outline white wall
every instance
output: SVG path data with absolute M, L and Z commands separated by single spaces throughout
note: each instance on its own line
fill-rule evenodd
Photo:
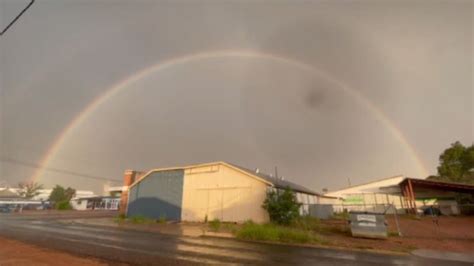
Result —
M 206 216 L 209 221 L 215 218 L 223 221 L 242 222 L 250 219 L 256 222 L 265 222 L 269 220 L 268 215 L 261 206 L 266 196 L 267 184 L 229 166 L 219 163 L 214 165 L 200 166 L 186 169 L 184 179 L 182 209 L 182 220 L 187 221 L 204 221 Z

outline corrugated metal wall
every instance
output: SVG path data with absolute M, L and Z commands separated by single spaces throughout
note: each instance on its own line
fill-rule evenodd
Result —
M 131 188 L 129 193 L 129 202 L 127 212 L 127 216 L 141 215 L 152 218 L 158 218 L 162 217 L 173 220 L 181 220 L 181 212 L 184 177 L 184 169 L 179 169 L 177 170 L 172 170 L 153 172 L 136 185 Z
M 196 167 L 187 169 L 185 173 L 183 203 L 183 210 L 182 219 L 186 221 L 204 221 L 207 215 L 208 220 L 218 219 L 222 221 L 235 222 L 242 222 L 251 219 L 256 222 L 264 222 L 268 221 L 268 214 L 261 206 L 266 196 L 267 185 L 260 181 L 241 172 L 227 166 L 220 164 Z

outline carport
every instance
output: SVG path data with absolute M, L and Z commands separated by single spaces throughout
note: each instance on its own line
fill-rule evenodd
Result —
M 406 178 L 401 182 L 399 184 L 400 190 L 403 197 L 405 206 L 408 211 L 412 213 L 416 213 L 417 207 L 417 201 L 430 199 L 440 201 L 452 201 L 457 206 L 456 200 L 460 197 L 471 199 L 474 199 L 474 185 L 461 184 L 444 182 L 430 180 L 410 178 Z

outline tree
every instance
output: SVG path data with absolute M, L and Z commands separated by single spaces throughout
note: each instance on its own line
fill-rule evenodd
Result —
M 53 203 L 56 208 L 61 207 L 61 209 L 66 209 L 68 208 L 64 206 L 69 204 L 69 202 L 75 194 L 75 190 L 69 187 L 66 189 L 59 185 L 56 185 L 53 189 L 49 197 L 49 201 Z
M 438 176 L 431 176 L 427 179 L 451 182 L 462 183 L 467 183 L 474 184 L 474 174 L 473 170 L 474 166 L 474 144 L 468 147 L 466 147 L 458 141 L 455 142 L 450 145 L 452 146 L 446 149 L 439 157 Z
M 30 199 L 40 194 L 39 190 L 43 189 L 43 185 L 39 184 L 35 182 L 20 182 L 18 185 L 20 189 L 19 194 L 21 195 L 20 196 Z
M 299 217 L 299 211 L 301 204 L 297 202 L 296 195 L 288 186 L 285 190 L 271 190 L 267 192 L 266 198 L 262 206 L 268 212 L 271 221 L 280 224 L 287 225 L 291 223 L 295 218 Z

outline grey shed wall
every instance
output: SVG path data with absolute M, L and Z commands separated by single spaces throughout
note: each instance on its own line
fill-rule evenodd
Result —
M 171 170 L 154 172 L 150 174 L 129 190 L 129 201 L 127 211 L 127 216 L 143 215 L 147 217 L 156 219 L 162 217 L 173 220 L 181 220 L 181 213 L 183 189 L 184 177 L 184 169 L 180 169 L 176 170 Z

